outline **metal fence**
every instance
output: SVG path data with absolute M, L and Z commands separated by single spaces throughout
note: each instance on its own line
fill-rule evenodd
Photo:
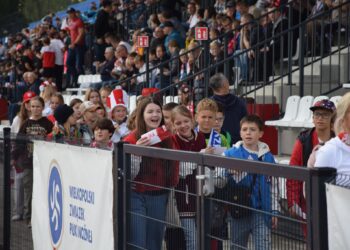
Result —
M 143 147 L 120 143 L 115 146 L 113 175 L 115 197 L 113 213 L 115 244 L 115 249 L 174 249 L 209 250 L 224 249 L 327 249 L 327 216 L 324 183 L 336 174 L 334 169 L 313 169 L 285 166 L 256 161 L 249 161 L 205 154 L 149 147 Z M 10 171 L 10 135 L 1 135 L 1 158 L 0 184 L 0 249 L 33 249 L 31 231 L 24 220 L 12 221 L 16 194 L 19 190 L 15 183 L 11 184 Z M 292 216 L 288 210 L 287 181 L 301 183 L 305 190 L 305 207 L 298 216 Z
M 324 192 L 324 181 L 335 172 L 331 169 L 311 169 L 240 160 L 205 154 L 136 146 L 132 145 L 124 145 L 123 152 L 124 158 L 123 173 L 123 221 L 121 230 L 125 233 L 123 239 L 123 249 L 327 249 L 327 218 L 324 212 L 325 201 Z M 305 187 L 306 201 L 305 217 L 294 217 L 290 215 L 286 206 L 286 180 L 302 181 Z M 179 176 L 175 173 L 179 169 Z

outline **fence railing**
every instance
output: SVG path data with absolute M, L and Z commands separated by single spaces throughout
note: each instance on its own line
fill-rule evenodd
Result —
M 123 249 L 146 249 L 151 246 L 161 246 L 163 239 L 163 230 L 167 226 L 166 245 L 176 247 L 173 249 L 185 249 L 181 243 L 185 242 L 194 249 L 211 249 L 215 245 L 220 245 L 227 249 L 245 249 L 258 244 L 265 249 L 327 249 L 326 214 L 323 213 L 325 204 L 324 189 L 325 178 L 335 173 L 333 169 L 311 169 L 256 162 L 246 161 L 205 154 L 150 148 L 124 144 L 123 151 L 124 158 L 123 183 L 124 204 L 122 230 L 125 234 L 123 240 Z M 306 201 L 306 215 L 303 219 L 293 217 L 287 212 L 283 210 L 283 200 L 280 196 L 281 192 L 286 192 L 285 183 L 287 179 L 305 183 Z M 171 181 L 166 182 L 159 172 L 155 174 L 155 168 L 159 171 L 170 171 L 178 166 L 180 170 L 179 184 L 172 186 Z M 180 222 L 173 218 L 166 217 L 165 211 L 170 212 L 169 207 L 172 191 L 175 196 Z M 243 200 L 251 184 L 252 186 L 252 203 Z M 249 180 L 250 184 L 236 185 L 234 179 Z M 252 241 L 247 238 L 252 231 L 253 236 Z M 227 223 L 225 219 L 227 214 L 231 214 Z M 150 231 L 149 228 L 157 228 L 158 231 Z M 175 217 L 177 213 L 173 210 L 171 214 Z M 178 234 L 175 229 L 183 232 Z
M 225 249 L 248 249 L 258 245 L 268 249 L 327 249 L 327 215 L 324 183 L 335 175 L 335 170 L 326 168 L 314 169 L 287 166 L 257 161 L 241 160 L 214 155 L 131 145 L 120 143 L 115 146 L 113 175 L 115 195 L 113 212 L 115 249 L 158 249 L 163 244 L 169 249 L 216 249 L 215 246 L 221 246 Z M 31 232 L 21 224 L 11 221 L 10 142 L 9 130 L 5 130 L 2 141 L 4 153 L 2 162 L 4 171 L 0 171 L 4 197 L 0 199 L 2 237 L 0 237 L 0 245 L 7 250 L 14 244 L 19 245 L 21 249 L 31 249 Z M 296 212 L 297 216 L 290 213 L 287 204 L 289 192 L 287 182 L 304 185 L 305 206 Z

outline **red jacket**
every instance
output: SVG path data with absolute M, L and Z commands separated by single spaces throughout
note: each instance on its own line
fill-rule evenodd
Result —
M 174 187 L 177 185 L 179 178 L 179 166 L 178 162 L 171 161 L 160 159 L 148 157 L 142 157 L 140 165 L 140 169 L 134 180 L 136 182 L 141 182 L 135 184 L 134 190 L 137 192 L 160 191 L 165 189 L 161 187 Z M 174 145 L 170 134 L 169 132 L 169 137 L 163 141 L 150 147 L 156 147 L 163 148 L 170 144 L 170 149 L 174 149 Z M 136 144 L 137 140 L 135 133 L 133 130 L 129 135 L 125 137 L 123 141 L 132 144 Z
M 304 182 L 295 180 L 289 179 L 287 179 L 286 185 L 287 189 L 287 193 L 288 207 L 292 207 L 294 203 L 300 206 L 301 207 L 303 212 L 307 211 L 306 210 L 306 203 L 305 198 L 303 192 L 303 183 Z M 303 163 L 303 147 L 302 143 L 299 138 L 298 138 L 295 143 L 292 153 L 289 165 L 292 166 L 306 166 L 307 162 Z M 316 130 L 313 130 L 312 135 L 311 133 L 312 148 L 319 144 L 318 136 Z
M 196 188 L 197 184 L 196 177 L 196 169 L 194 169 L 191 174 L 186 175 L 179 179 L 179 183 L 176 187 L 176 190 L 180 190 L 182 192 L 175 192 L 176 201 L 180 216 L 185 217 L 191 217 L 195 216 L 196 208 Z M 198 152 L 205 148 L 206 148 L 206 143 L 204 134 L 200 132 L 198 133 L 193 131 L 194 137 L 192 140 L 187 140 L 183 138 L 178 135 L 173 135 L 173 139 L 176 149 L 187 151 Z M 183 162 L 184 165 L 181 167 L 187 167 L 189 168 L 194 167 L 191 163 L 187 163 Z

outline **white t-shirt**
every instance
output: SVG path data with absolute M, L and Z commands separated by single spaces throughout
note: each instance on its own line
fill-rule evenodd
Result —
M 350 147 L 341 141 L 338 136 L 333 138 L 329 141 L 316 152 L 316 158 L 315 167 L 329 167 L 336 168 L 338 174 L 350 175 Z
M 64 48 L 64 44 L 61 40 L 57 39 L 52 39 L 50 43 L 51 48 L 54 50 L 55 54 L 55 64 L 58 65 L 63 65 L 63 53 L 62 49 Z

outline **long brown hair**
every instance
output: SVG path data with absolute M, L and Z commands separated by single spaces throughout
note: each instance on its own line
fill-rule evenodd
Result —
M 136 118 L 135 122 L 136 124 L 136 137 L 138 140 L 141 136 L 143 134 L 147 132 L 146 124 L 144 118 L 144 113 L 147 106 L 152 103 L 160 107 L 160 108 L 162 112 L 162 106 L 159 101 L 153 98 L 149 97 L 150 98 L 146 98 L 141 101 L 140 102 L 137 107 Z M 160 126 L 164 125 L 164 121 L 163 116 L 161 120 Z
M 23 102 L 21 105 L 20 110 L 18 114 L 18 116 L 20 119 L 20 127 L 21 127 L 25 120 L 26 121 L 30 116 L 30 111 L 28 111 L 25 107 L 26 103 L 29 103 L 29 99 L 27 102 Z

